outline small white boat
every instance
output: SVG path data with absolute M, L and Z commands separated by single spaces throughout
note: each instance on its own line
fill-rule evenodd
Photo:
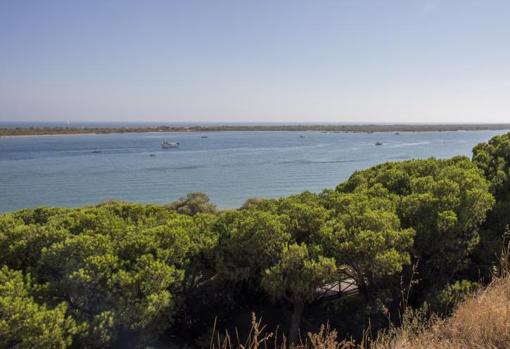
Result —
M 163 149 L 167 149 L 178 148 L 179 144 L 179 142 L 171 142 L 163 141 L 161 144 L 161 148 Z

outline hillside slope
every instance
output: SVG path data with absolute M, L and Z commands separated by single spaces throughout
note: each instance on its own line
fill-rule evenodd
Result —
M 494 280 L 490 286 L 459 304 L 451 317 L 441 320 L 434 320 L 427 324 L 408 323 L 402 327 L 382 336 L 373 344 L 371 348 L 382 349 L 461 349 L 482 348 L 486 349 L 501 348 L 510 348 L 510 277 Z

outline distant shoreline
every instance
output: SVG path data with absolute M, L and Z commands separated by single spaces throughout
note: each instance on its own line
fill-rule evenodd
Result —
M 244 125 L 192 126 L 187 127 L 183 126 L 132 127 L 103 127 L 99 128 L 89 127 L 30 127 L 8 128 L 0 128 L 0 137 L 32 136 L 77 135 L 90 135 L 120 133 L 175 132 L 211 132 L 234 131 L 289 131 L 304 132 L 308 131 L 346 133 L 344 132 L 363 133 L 386 132 L 431 132 L 464 131 L 503 130 L 510 130 L 510 124 L 417 124 L 413 125 L 407 124 L 370 125 L 365 125 Z

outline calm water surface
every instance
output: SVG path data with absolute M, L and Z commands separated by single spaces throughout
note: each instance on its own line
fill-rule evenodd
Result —
M 206 192 L 219 207 L 238 207 L 249 197 L 274 197 L 296 193 L 306 190 L 317 191 L 334 186 L 349 177 L 353 172 L 383 162 L 432 157 L 444 158 L 459 155 L 471 156 L 471 147 L 505 131 L 477 131 L 473 132 L 435 132 L 354 134 L 349 133 L 293 132 L 223 132 L 162 134 L 158 133 L 25 137 L 0 138 L 0 212 L 35 206 L 79 206 L 111 199 L 161 203 L 172 201 L 192 191 Z M 163 140 L 180 143 L 180 149 L 162 150 L 160 145 Z M 375 146 L 375 142 L 382 142 L 383 146 Z

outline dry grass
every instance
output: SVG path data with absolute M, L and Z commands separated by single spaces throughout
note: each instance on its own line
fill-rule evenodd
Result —
M 382 335 L 369 346 L 374 349 L 472 349 L 481 349 L 510 348 L 510 277 L 497 279 L 486 289 L 467 299 L 458 305 L 452 316 L 444 320 L 438 319 L 420 323 L 419 316 L 410 317 L 418 321 L 406 321 L 401 328 L 392 329 L 387 333 Z
M 421 312 L 409 311 L 404 315 L 403 325 L 398 328 L 392 328 L 388 332 L 380 334 L 376 340 L 367 344 L 364 349 L 497 349 L 510 348 L 510 243 L 502 251 L 499 268 L 494 271 L 494 277 L 492 283 L 484 289 L 472 295 L 459 303 L 451 316 L 445 319 L 431 318 L 427 319 Z
M 330 329 L 329 325 L 323 325 L 318 333 L 308 333 L 306 339 L 302 340 L 300 344 L 288 344 L 285 335 L 279 335 L 278 330 L 274 332 L 267 331 L 266 326 L 261 324 L 261 319 L 257 320 L 255 314 L 252 314 L 251 329 L 247 339 L 242 343 L 236 331 L 234 337 L 227 332 L 222 335 L 216 331 L 214 326 L 213 333 L 214 333 L 210 345 L 210 349 L 303 349 L 355 349 L 356 347 L 353 342 L 347 340 L 337 341 L 338 333 L 334 330 Z

